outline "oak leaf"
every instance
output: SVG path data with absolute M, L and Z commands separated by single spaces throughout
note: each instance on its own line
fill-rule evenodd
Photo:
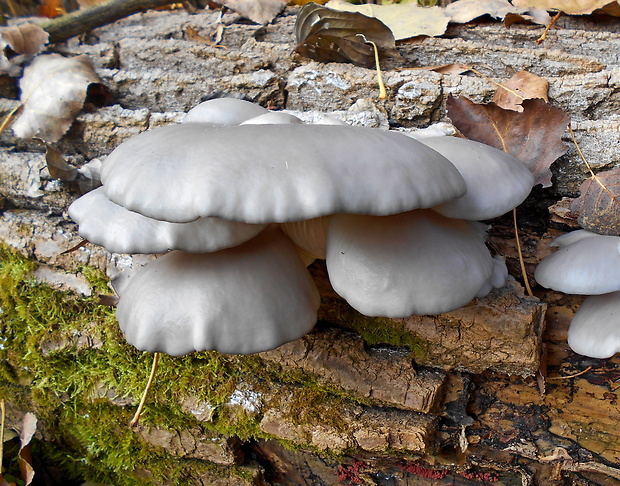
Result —
M 448 115 L 455 127 L 467 138 L 481 142 L 507 152 L 524 162 L 534 175 L 536 183 L 547 187 L 551 186 L 551 164 L 567 151 L 561 139 L 562 134 L 566 131 L 570 118 L 560 109 L 548 104 L 542 99 L 525 100 L 522 104 L 523 112 L 503 109 L 494 103 L 477 104 L 464 97 L 455 98 L 451 96 L 447 101 Z
M 620 235 L 620 167 L 608 171 L 600 172 L 584 181 L 580 188 L 581 195 L 572 202 L 571 209 L 579 214 L 577 221 L 581 227 L 593 232 L 606 235 Z
M 84 55 L 71 58 L 66 58 L 57 54 L 39 56 L 24 70 L 24 74 L 20 82 L 21 98 L 23 110 L 20 116 L 13 124 L 12 129 L 19 138 L 30 138 L 37 137 L 49 142 L 54 142 L 60 139 L 67 131 L 82 108 L 86 98 L 89 86 L 95 84 L 100 85 L 100 81 L 96 74 L 88 57 Z

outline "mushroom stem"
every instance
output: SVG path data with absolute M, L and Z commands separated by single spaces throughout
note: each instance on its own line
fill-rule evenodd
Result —
M 146 402 L 147 396 L 156 375 L 160 356 L 161 352 L 155 352 L 153 356 L 153 362 L 152 362 L 150 375 L 146 386 L 143 392 L 140 402 L 136 411 L 134 415 L 129 424 L 130 427 L 135 427 L 138 423 Z

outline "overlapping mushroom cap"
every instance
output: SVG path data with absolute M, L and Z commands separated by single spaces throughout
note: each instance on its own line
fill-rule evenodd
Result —
M 499 217 L 522 203 L 531 191 L 534 184 L 534 176 L 526 166 L 512 155 L 476 141 L 454 137 L 442 136 L 421 139 L 422 143 L 432 148 L 446 157 L 454 164 L 465 179 L 468 189 L 465 195 L 441 204 L 433 209 L 447 217 L 473 220 L 485 220 Z
M 198 124 L 162 126 L 140 134 L 126 141 L 111 153 L 102 166 L 102 180 L 105 194 L 112 201 L 128 209 L 152 218 L 174 222 L 189 222 L 201 217 L 219 217 L 230 220 L 257 223 L 297 221 L 340 212 L 383 215 L 433 206 L 464 194 L 466 186 L 462 176 L 450 162 L 432 149 L 402 134 L 361 127 L 294 124 L 205 127 Z
M 483 288 L 488 292 L 492 288 L 486 285 L 493 275 L 495 262 L 485 245 L 485 227 L 480 223 L 448 218 L 430 210 L 417 210 L 389 216 L 336 215 L 331 218 L 327 241 L 327 265 L 330 281 L 335 290 L 356 309 L 365 315 L 393 317 L 406 317 L 416 314 L 438 314 L 461 307 L 471 301 Z
M 80 235 L 91 242 L 103 246 L 110 252 L 125 253 L 162 253 L 172 249 L 194 252 L 210 252 L 238 245 L 254 237 L 265 228 L 266 224 L 249 224 L 225 220 L 218 218 L 200 218 L 188 223 L 174 223 L 156 220 L 128 210 L 107 200 L 101 187 L 86 194 L 72 203 L 68 211 L 73 220 L 78 223 Z
M 291 242 L 281 232 L 272 229 L 239 246 L 213 253 L 196 253 L 172 252 L 150 263 L 131 280 L 120 296 L 117 312 L 117 318 L 128 342 L 141 350 L 178 355 L 204 350 L 217 350 L 224 353 L 239 354 L 255 353 L 272 349 L 284 343 L 301 337 L 311 330 L 315 323 L 320 300 L 317 288 Z

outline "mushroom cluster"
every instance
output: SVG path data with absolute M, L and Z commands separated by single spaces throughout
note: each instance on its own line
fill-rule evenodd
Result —
M 492 256 L 485 244 L 486 226 L 478 221 L 503 215 L 528 197 L 534 178 L 522 162 L 505 153 L 479 143 L 450 137 L 427 139 L 422 143 L 402 133 L 338 124 L 305 124 L 290 114 L 270 112 L 256 105 L 232 98 L 208 101 L 190 110 L 182 123 L 152 129 L 123 142 L 104 161 L 101 174 L 103 186 L 77 199 L 68 210 L 83 237 L 116 253 L 163 253 L 119 290 L 118 321 L 129 343 L 141 350 L 179 355 L 198 350 L 215 350 L 236 355 L 269 350 L 304 335 L 315 325 L 320 298 L 306 265 L 316 258 L 325 258 L 333 288 L 357 310 L 371 316 L 406 317 L 416 314 L 438 314 L 457 308 L 505 283 L 507 272 L 502 258 Z
M 546 258 L 536 268 L 535 277 L 538 283 L 545 287 L 561 292 L 587 296 L 572 320 L 568 332 L 568 344 L 574 352 L 593 358 L 608 358 L 620 351 L 620 237 L 600 235 L 586 230 L 577 230 L 558 237 L 552 243 L 558 250 Z

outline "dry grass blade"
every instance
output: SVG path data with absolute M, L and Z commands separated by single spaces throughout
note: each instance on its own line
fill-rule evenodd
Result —
M 156 375 L 161 352 L 154 353 L 151 371 L 147 384 L 144 390 L 142 395 L 141 400 L 135 413 L 129 424 L 130 427 L 135 427 L 139 423 L 140 417 L 144 408 L 148 394 L 151 388 Z

